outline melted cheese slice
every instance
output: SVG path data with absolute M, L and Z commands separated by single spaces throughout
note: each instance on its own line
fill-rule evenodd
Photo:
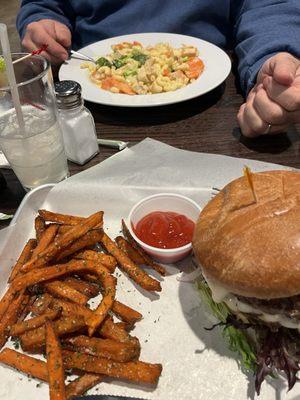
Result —
M 241 312 L 247 314 L 255 314 L 257 318 L 258 318 L 267 323 L 277 323 L 282 326 L 288 328 L 293 329 L 297 329 L 300 333 L 300 322 L 299 320 L 287 317 L 281 314 L 273 314 L 267 313 L 246 303 L 239 300 L 235 295 L 231 293 L 226 289 L 219 285 L 204 277 L 210 288 L 212 293 L 213 300 L 217 303 L 225 303 L 228 307 L 231 310 L 235 313 Z

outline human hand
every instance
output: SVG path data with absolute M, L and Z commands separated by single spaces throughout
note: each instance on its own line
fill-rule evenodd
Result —
M 47 51 L 42 54 L 53 64 L 60 64 L 68 58 L 67 48 L 71 46 L 71 32 L 67 26 L 59 22 L 48 19 L 44 19 L 39 21 L 28 24 L 22 44 L 29 52 L 39 49 L 44 44 L 48 44 Z
M 290 124 L 300 122 L 300 60 L 287 53 L 280 53 L 268 59 L 263 65 L 258 74 L 257 82 L 253 89 L 250 91 L 245 103 L 240 108 L 237 117 L 243 135 L 249 137 L 253 137 L 265 134 L 273 134 L 281 132 Z

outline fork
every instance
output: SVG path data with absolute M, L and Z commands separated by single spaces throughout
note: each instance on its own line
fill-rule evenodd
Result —
M 96 64 L 96 62 L 93 58 L 82 53 L 77 51 L 71 50 L 70 49 L 70 54 L 74 56 L 77 56 L 73 58 L 81 59 L 83 60 L 92 62 Z

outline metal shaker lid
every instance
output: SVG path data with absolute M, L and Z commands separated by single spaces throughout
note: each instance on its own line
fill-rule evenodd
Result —
M 64 80 L 55 83 L 54 88 L 55 86 L 55 91 L 57 103 L 59 109 L 70 109 L 75 108 L 82 104 L 83 102 L 81 95 L 81 87 L 79 83 L 75 81 L 69 80 Z

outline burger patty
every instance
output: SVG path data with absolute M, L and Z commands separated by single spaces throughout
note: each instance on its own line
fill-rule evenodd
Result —
M 267 300 L 247 297 L 241 296 L 235 295 L 240 301 L 248 304 L 255 308 L 259 309 L 264 312 L 271 314 L 281 314 L 294 319 L 300 320 L 300 295 L 284 298 Z

